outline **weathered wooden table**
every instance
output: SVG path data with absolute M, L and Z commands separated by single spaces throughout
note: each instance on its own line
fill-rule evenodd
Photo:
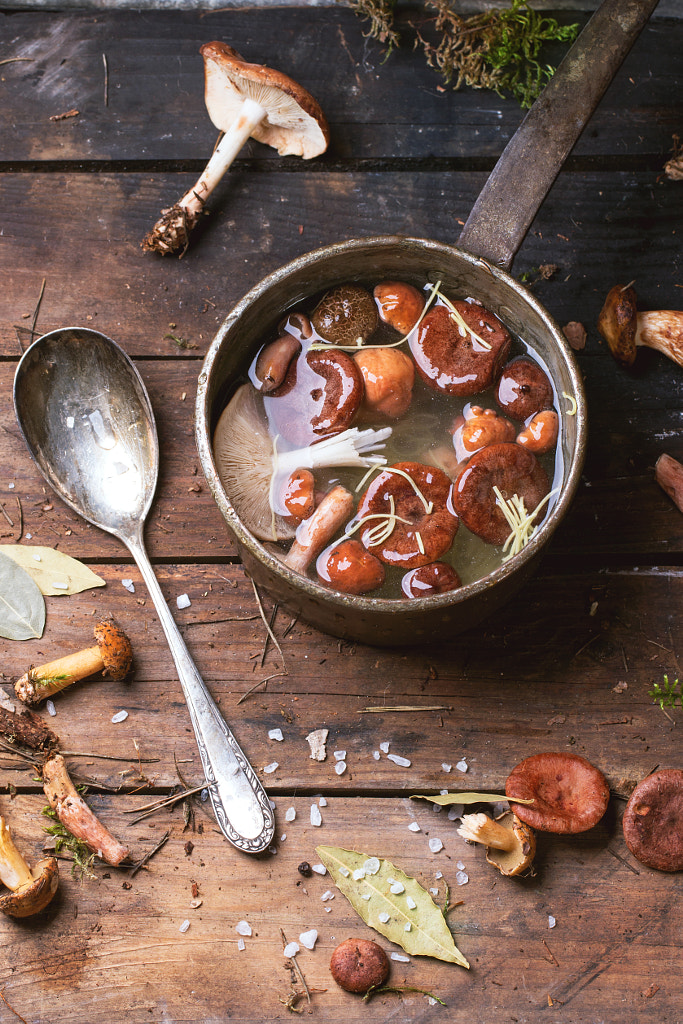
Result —
M 88 644 L 96 617 L 112 613 L 134 640 L 135 670 L 125 683 L 92 680 L 55 699 L 54 727 L 77 775 L 91 779 L 88 800 L 139 859 L 169 831 L 168 841 L 137 874 L 96 864 L 93 878 L 75 880 L 63 860 L 60 893 L 43 916 L 25 921 L 1 920 L 0 1020 L 47 1024 L 286 1019 L 292 983 L 281 940 L 317 928 L 317 945 L 296 957 L 313 995 L 296 1008 L 324 1020 L 646 1022 L 673 1024 L 682 1020 L 680 877 L 640 866 L 624 845 L 620 822 L 627 794 L 655 766 L 682 767 L 681 707 L 661 710 L 648 694 L 655 682 L 678 677 L 683 517 L 654 482 L 653 465 L 662 451 L 681 458 L 682 369 L 653 353 L 641 353 L 633 373 L 616 366 L 595 328 L 608 287 L 634 279 L 642 308 L 680 308 L 683 186 L 662 173 L 681 121 L 681 21 L 670 6 L 653 17 L 610 88 L 548 197 L 513 266 L 560 323 L 583 322 L 588 340 L 577 356 L 589 396 L 590 442 L 581 490 L 538 575 L 494 621 L 435 647 L 380 650 L 324 636 L 261 597 L 280 648 L 270 642 L 254 594 L 201 473 L 194 443 L 193 402 L 203 356 L 226 311 L 260 277 L 296 255 L 338 239 L 399 231 L 454 242 L 488 172 L 523 116 L 517 105 L 488 92 L 450 91 L 410 48 L 393 52 L 387 61 L 349 9 L 302 5 L 263 9 L 108 11 L 5 10 L 0 16 L 1 163 L 0 168 L 1 543 L 50 545 L 87 563 L 106 580 L 106 587 L 48 601 L 43 639 L 3 643 L 4 690 L 27 668 Z M 47 488 L 26 451 L 11 408 L 12 376 L 35 319 L 38 333 L 73 324 L 93 327 L 118 340 L 140 368 L 156 411 L 161 448 L 161 477 L 146 536 L 157 574 L 200 670 L 252 761 L 262 775 L 277 812 L 277 841 L 269 853 L 254 859 L 229 846 L 199 798 L 130 825 L 132 810 L 202 779 L 195 743 L 163 634 L 136 568 L 119 542 L 75 517 Z M 216 139 L 203 104 L 202 42 L 226 40 L 250 59 L 283 69 L 314 92 L 332 123 L 329 153 L 308 165 L 249 143 L 215 196 L 198 238 L 181 261 L 144 254 L 138 244 L 160 210 L 192 183 Z M 390 858 L 444 901 L 446 882 L 456 903 L 449 922 L 471 970 L 419 957 L 392 963 L 392 983 L 429 990 L 447 1004 L 446 1010 L 419 993 L 385 994 L 367 1004 L 337 988 L 327 971 L 330 952 L 343 937 L 372 935 L 324 876 L 301 877 L 299 862 L 317 862 L 316 844 L 339 845 Z M 541 835 L 537 875 L 524 881 L 502 879 L 456 833 L 457 822 L 408 796 L 447 789 L 498 790 L 521 758 L 544 750 L 577 751 L 605 771 L 614 797 L 600 826 L 573 839 Z M 33 774 L 5 757 L 0 807 L 26 857 L 36 859 L 46 843 L 43 791 Z M 328 728 L 327 761 L 312 761 L 306 735 Z M 372 756 L 385 741 L 410 767 Z M 240 950 L 236 925 L 244 919 L 253 929 Z M 347 771 L 336 775 L 334 750 L 346 750 Z M 320 827 L 309 823 L 313 803 L 322 808 Z M 549 281 L 534 268 L 557 265 Z M 458 888 L 459 863 L 470 880 Z

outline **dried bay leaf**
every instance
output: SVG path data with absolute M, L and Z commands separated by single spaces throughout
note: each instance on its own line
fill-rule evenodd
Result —
M 0 553 L 0 636 L 13 640 L 24 640 L 42 637 L 46 613 L 44 599 L 37 585 L 29 575 L 9 557 Z
M 441 910 L 417 881 L 386 860 L 336 847 L 320 846 L 315 849 L 337 886 L 363 920 L 372 928 L 403 948 L 408 954 L 429 956 L 469 968 L 469 964 L 457 948 Z
M 411 795 L 410 799 L 419 799 L 426 800 L 441 806 L 457 805 L 458 804 L 493 803 L 509 800 L 508 795 L 504 794 L 468 792 L 450 793 L 435 795 L 427 795 L 417 794 Z M 518 804 L 532 804 L 534 799 L 515 799 L 514 802 Z
M 81 562 L 53 548 L 43 546 L 23 544 L 19 545 L 0 545 L 0 552 L 8 556 L 25 570 L 37 584 L 42 594 L 48 596 L 71 595 L 89 589 L 106 585 L 106 581 L 97 575 Z

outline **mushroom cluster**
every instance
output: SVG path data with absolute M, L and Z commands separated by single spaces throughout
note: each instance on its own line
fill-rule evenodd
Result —
M 247 382 L 237 389 L 221 415 L 213 438 L 217 472 L 237 513 L 256 538 L 272 543 L 286 566 L 343 593 L 379 595 L 412 600 L 445 593 L 478 578 L 522 549 L 534 534 L 553 500 L 554 453 L 560 425 L 553 385 L 542 366 L 495 315 L 474 298 L 449 298 L 438 283 L 419 288 L 405 281 L 387 280 L 371 285 L 345 281 L 286 313 L 251 363 Z M 485 551 L 478 566 L 470 554 L 459 564 L 459 527 Z

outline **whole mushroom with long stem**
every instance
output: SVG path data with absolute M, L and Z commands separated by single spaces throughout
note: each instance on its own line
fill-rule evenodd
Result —
M 632 366 L 635 361 L 638 347 L 648 347 L 659 351 L 678 364 L 683 366 L 683 311 L 665 310 L 638 312 L 636 308 L 636 294 L 631 284 L 614 286 L 608 293 L 598 319 L 598 329 L 608 344 L 613 357 L 623 366 Z
M 300 85 L 283 73 L 260 65 L 248 63 L 231 46 L 215 41 L 202 45 L 200 52 L 204 60 L 205 80 L 205 101 L 209 115 L 215 126 L 223 133 L 210 159 L 196 183 L 171 207 L 163 211 L 161 217 L 141 243 L 143 250 L 182 255 L 188 247 L 190 234 L 203 213 L 207 199 L 227 171 L 247 140 L 252 137 L 276 149 L 280 156 L 295 155 L 310 159 L 324 152 L 329 142 L 329 128 L 318 102 Z
M 57 891 L 59 878 L 57 861 L 54 856 L 39 862 L 31 869 L 15 845 L 9 827 L 2 817 L 0 817 L 0 879 L 9 891 L 0 894 L 0 911 L 12 917 L 23 918 L 39 913 L 48 905 Z

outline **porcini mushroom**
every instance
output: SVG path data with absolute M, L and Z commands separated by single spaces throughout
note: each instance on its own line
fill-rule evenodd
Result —
M 636 293 L 631 285 L 615 285 L 608 293 L 598 319 L 598 329 L 607 343 L 614 358 L 623 366 L 632 366 L 635 360 L 638 347 L 648 347 L 656 350 L 683 366 L 683 311 L 666 310 L 638 312 L 636 308 Z
M 70 777 L 63 757 L 59 754 L 54 754 L 46 760 L 42 767 L 43 789 L 50 805 L 65 828 L 73 835 L 84 842 L 93 853 L 110 865 L 117 866 L 128 856 L 129 850 L 115 838 L 96 816 L 77 791 Z
M 271 146 L 282 156 L 295 154 L 309 160 L 325 151 L 329 140 L 329 131 L 325 117 L 316 100 L 303 88 L 285 74 L 261 65 L 247 63 L 231 46 L 215 41 L 202 45 L 200 52 L 204 60 L 205 80 L 205 102 L 211 120 L 223 134 L 200 178 L 175 205 L 165 211 L 141 244 L 144 250 L 166 254 L 183 254 L 189 244 L 189 236 L 203 212 L 208 197 L 226 172 L 249 137 Z
M 13 841 L 9 827 L 0 816 L 0 879 L 10 892 L 0 894 L 0 911 L 12 917 L 23 918 L 39 913 L 48 905 L 57 891 L 59 878 L 57 860 L 53 857 L 38 862 L 32 870 L 22 856 Z
M 503 875 L 514 876 L 524 873 L 530 869 L 536 850 L 536 840 L 533 830 L 516 816 L 512 811 L 508 811 L 494 820 L 484 813 L 467 814 L 462 816 L 462 824 L 457 830 L 458 834 L 468 841 L 486 845 L 486 861 L 498 868 Z
M 15 695 L 27 705 L 34 706 L 64 689 L 75 682 L 99 672 L 115 680 L 122 680 L 128 673 L 132 663 L 132 646 L 124 631 L 111 620 L 102 620 L 94 626 L 96 645 L 29 670 L 15 684 Z
M 351 428 L 310 446 L 290 451 L 280 450 L 269 433 L 267 421 L 260 408 L 257 393 L 246 383 L 238 389 L 219 419 L 213 438 L 213 447 L 218 475 L 232 503 L 246 526 L 257 539 L 279 541 L 294 538 L 296 523 L 292 522 L 285 507 L 278 507 L 276 496 L 294 471 L 335 466 L 369 467 L 384 464 L 384 457 L 374 453 L 392 433 L 390 426 L 380 430 Z
M 539 831 L 567 834 L 584 832 L 598 823 L 607 809 L 609 798 L 609 787 L 602 772 L 585 759 L 576 754 L 548 752 L 530 756 L 515 767 L 506 781 L 506 794 L 512 809 L 518 818 Z M 530 805 L 518 804 L 515 799 L 534 800 Z
M 636 786 L 627 804 L 623 819 L 623 832 L 626 843 L 632 854 L 645 865 L 662 871 L 673 872 L 683 870 L 683 771 L 676 769 L 661 769 L 647 777 Z

